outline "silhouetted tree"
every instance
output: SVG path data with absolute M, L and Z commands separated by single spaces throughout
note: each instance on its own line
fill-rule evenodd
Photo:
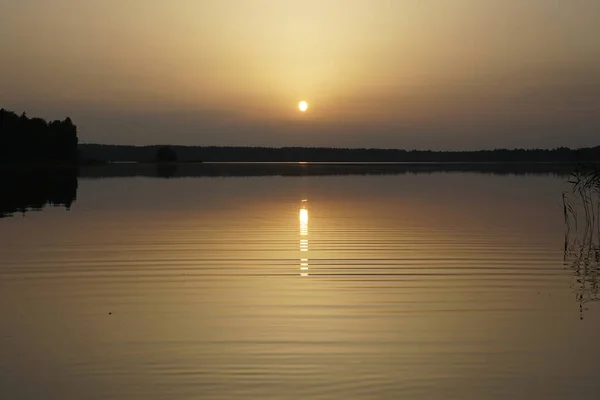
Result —
M 177 154 L 174 150 L 169 147 L 165 146 L 158 148 L 157 152 L 156 153 L 156 162 L 176 162 L 178 159 Z
M 49 161 L 76 162 L 78 157 L 78 145 L 77 128 L 69 117 L 62 121 L 54 121 L 49 123 L 40 118 L 29 118 L 25 112 L 19 116 L 15 113 L 1 109 L 0 114 L 0 162 L 45 162 Z

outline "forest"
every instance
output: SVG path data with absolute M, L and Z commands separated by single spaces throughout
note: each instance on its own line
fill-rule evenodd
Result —
M 75 163 L 78 159 L 78 143 L 77 128 L 68 116 L 64 121 L 57 120 L 49 122 L 41 118 L 30 118 L 24 113 L 20 115 L 1 108 L 0 113 L 0 163 L 31 163 L 48 162 Z

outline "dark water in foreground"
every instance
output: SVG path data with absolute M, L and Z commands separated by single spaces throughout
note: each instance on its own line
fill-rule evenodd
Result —
M 551 175 L 505 176 L 457 172 L 371 176 L 190 178 L 164 179 L 138 177 L 78 180 L 77 199 L 69 212 L 56 207 L 0 220 L 0 399 L 200 399 L 597 399 L 600 394 L 600 307 L 596 304 L 598 264 L 594 252 L 569 235 L 566 252 L 561 199 L 565 178 Z

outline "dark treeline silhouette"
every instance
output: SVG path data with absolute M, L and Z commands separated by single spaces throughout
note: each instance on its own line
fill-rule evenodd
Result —
M 439 163 L 462 162 L 565 162 L 576 163 L 600 161 L 600 146 L 580 149 L 559 148 L 550 150 L 544 149 L 519 149 L 509 150 L 505 149 L 472 151 L 435 151 L 388 149 L 313 148 L 305 147 L 217 147 L 169 146 L 177 155 L 180 162 L 204 161 L 209 162 L 296 162 L 300 161 L 315 162 L 435 162 Z M 89 159 L 101 160 L 109 162 L 155 162 L 158 149 L 165 146 L 134 146 L 83 144 L 79 146 L 82 157 Z
M 167 146 L 157 148 L 156 157 L 155 161 L 159 163 L 170 163 L 177 162 L 178 158 L 177 154 L 174 150 Z
M 78 145 L 77 128 L 69 117 L 62 121 L 56 121 L 48 122 L 40 118 L 28 118 L 25 113 L 20 116 L 13 112 L 1 109 L 0 114 L 0 163 L 13 162 L 21 163 L 44 162 L 67 162 L 72 163 L 77 161 L 78 153 Z
M 78 168 L 6 168 L 0 168 L 0 183 L 2 190 L 0 197 L 0 218 L 9 217 L 16 213 L 24 213 L 34 210 L 40 210 L 47 205 L 62 206 L 68 210 L 76 199 L 78 184 Z

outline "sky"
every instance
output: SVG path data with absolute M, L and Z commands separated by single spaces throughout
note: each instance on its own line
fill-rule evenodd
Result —
M 146 144 L 371 147 L 419 149 L 541 148 L 599 146 L 600 139 L 600 1 L 592 0 L 89 0 L 0 0 L 0 107 L 50 119 L 71 117 L 78 126 L 80 143 Z M 304 114 L 298 110 L 298 102 L 305 100 L 310 108 Z

